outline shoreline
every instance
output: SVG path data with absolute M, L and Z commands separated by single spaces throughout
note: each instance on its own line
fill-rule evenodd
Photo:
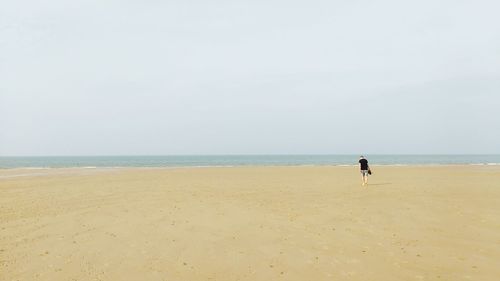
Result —
M 358 164 L 289 164 L 291 165 L 284 164 L 270 165 L 264 164 L 245 164 L 241 165 L 188 165 L 156 166 L 78 166 L 56 167 L 27 166 L 23 167 L 0 167 L 0 171 L 5 170 L 33 170 L 56 169 L 150 169 L 188 168 L 229 168 L 248 167 L 252 168 L 265 167 L 355 167 L 360 165 Z M 500 163 L 492 162 L 494 163 L 417 163 L 419 164 L 411 163 L 407 164 L 403 163 L 393 164 L 370 164 L 371 167 L 434 167 L 432 166 L 441 167 L 445 167 L 449 166 L 456 167 L 481 166 L 500 166 Z
M 143 156 L 74 156 L 4 157 L 0 156 L 0 170 L 11 169 L 42 169 L 75 168 L 94 169 L 98 168 L 109 169 L 134 168 L 178 168 L 233 167 L 243 167 L 310 166 L 353 166 L 358 165 L 358 155 L 334 155 L 326 154 L 324 155 L 187 155 Z M 461 165 L 496 166 L 500 165 L 500 154 L 440 155 L 419 155 L 376 154 L 368 156 L 368 162 L 374 166 L 424 166 Z

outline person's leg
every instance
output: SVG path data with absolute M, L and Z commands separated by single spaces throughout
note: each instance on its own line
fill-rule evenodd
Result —
M 361 171 L 362 183 L 363 186 L 367 184 L 367 175 L 368 177 L 367 171 L 363 170 Z

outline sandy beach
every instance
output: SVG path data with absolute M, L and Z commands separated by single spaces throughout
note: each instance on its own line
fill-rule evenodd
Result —
M 376 166 L 368 187 L 361 187 L 358 167 L 271 167 L 80 169 L 0 169 L 0 280 L 181 280 L 185 281 L 202 280 L 361 280 L 466 280 L 497 281 L 500 276 L 500 166 Z

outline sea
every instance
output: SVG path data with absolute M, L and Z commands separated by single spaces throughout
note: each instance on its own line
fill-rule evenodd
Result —
M 360 155 L 169 155 L 163 156 L 62 156 L 16 157 L 0 157 L 0 169 L 23 168 L 64 168 L 77 167 L 92 168 L 105 167 L 109 168 L 128 167 L 208 167 L 231 166 L 318 166 L 331 165 L 338 166 L 357 165 Z M 500 165 L 500 154 L 478 155 L 379 155 L 365 155 L 371 165 Z

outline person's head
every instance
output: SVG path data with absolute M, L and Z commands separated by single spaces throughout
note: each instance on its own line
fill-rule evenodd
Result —
M 364 159 L 364 156 L 362 155 L 361 154 L 360 159 Z

